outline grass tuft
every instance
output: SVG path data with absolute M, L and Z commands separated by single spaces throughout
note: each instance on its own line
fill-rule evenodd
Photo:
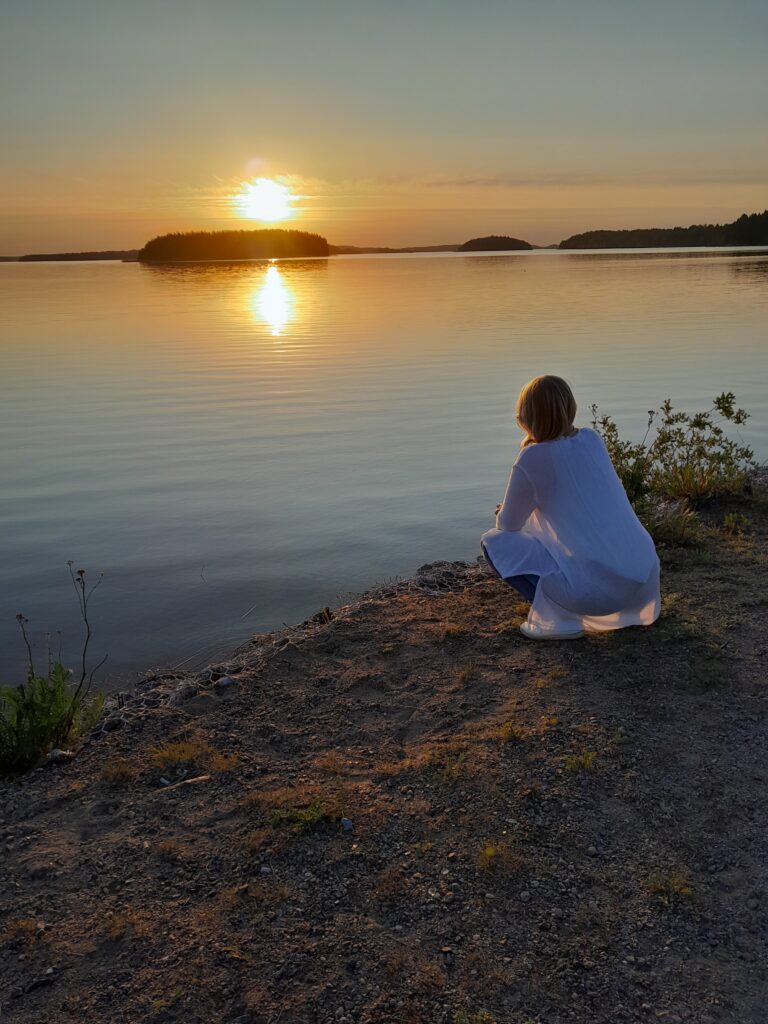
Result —
M 134 768 L 130 761 L 123 757 L 118 757 L 104 765 L 100 777 L 103 784 L 111 788 L 118 788 L 127 785 L 135 779 L 136 775 Z
M 519 852 L 510 847 L 507 843 L 493 843 L 489 842 L 483 845 L 476 858 L 476 867 L 483 873 L 515 873 L 522 865 L 523 859 Z
M 581 752 L 568 755 L 565 759 L 565 766 L 568 771 L 592 773 L 596 770 L 595 763 L 597 756 L 597 751 L 586 750 Z
M 693 897 L 693 888 L 687 875 L 682 872 L 668 872 L 656 871 L 646 879 L 646 888 L 649 894 L 664 906 L 678 906 L 690 901 Z

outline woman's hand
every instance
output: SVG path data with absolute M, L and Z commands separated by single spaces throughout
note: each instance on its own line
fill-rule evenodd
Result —
M 495 509 L 495 515 L 499 515 L 498 514 L 502 506 L 502 503 L 498 503 Z

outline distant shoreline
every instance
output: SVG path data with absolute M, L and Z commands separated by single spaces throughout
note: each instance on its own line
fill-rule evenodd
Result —
M 541 246 L 505 234 L 476 237 L 464 242 L 435 245 L 395 247 L 332 245 L 322 236 L 293 229 L 271 229 L 176 232 L 156 237 L 140 249 L 88 251 L 0 256 L 0 262 L 68 262 L 107 261 L 162 263 L 191 262 L 237 262 L 312 256 L 409 254 L 443 252 L 509 252 L 550 250 L 573 251 L 684 249 L 747 249 L 768 247 L 768 209 L 761 213 L 743 214 L 729 224 L 702 224 L 685 227 L 593 230 L 572 235 L 559 243 Z M 178 259 L 182 252 L 191 255 L 193 259 Z
M 327 256 L 257 257 L 250 259 L 217 259 L 167 260 L 153 265 L 158 266 L 247 263 L 288 262 L 321 259 L 375 256 L 382 257 L 404 255 L 422 256 L 439 255 L 465 257 L 509 255 L 513 256 L 550 255 L 576 256 L 602 253 L 620 255 L 648 253 L 719 252 L 768 252 L 768 243 L 755 245 L 732 245 L 712 246 L 698 245 L 676 246 L 639 246 L 561 249 L 556 246 L 534 246 L 528 250 L 481 250 L 461 251 L 458 246 L 388 248 L 334 247 L 345 250 L 331 253 Z M 81 257 L 69 257 L 62 259 L 52 255 L 31 259 L 21 259 L 17 257 L 0 257 L 0 263 L 52 263 L 56 262 L 75 263 L 95 262 L 140 263 L 136 257 L 121 258 L 89 254 Z

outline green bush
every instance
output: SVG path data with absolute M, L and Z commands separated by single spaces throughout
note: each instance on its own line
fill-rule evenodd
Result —
M 24 685 L 0 688 L 0 775 L 24 771 L 53 749 L 66 748 L 95 725 L 103 705 L 103 695 L 83 696 L 70 682 L 72 673 L 56 661 L 46 676 L 29 676 Z
M 657 410 L 649 410 L 646 434 L 638 444 L 620 439 L 615 422 L 608 416 L 599 416 L 597 406 L 592 406 L 592 426 L 602 436 L 631 502 L 651 493 L 668 498 L 696 502 L 704 499 L 742 493 L 750 473 L 756 468 L 752 449 L 726 435 L 721 423 L 726 421 L 738 426 L 746 421 L 748 414 L 735 406 L 735 395 L 730 392 L 717 396 L 710 411 L 693 414 L 675 411 L 669 398 Z M 656 433 L 651 437 L 651 430 L 658 419 Z
M 84 637 L 81 651 L 79 680 L 74 684 L 72 671 L 64 668 L 60 660 L 52 662 L 49 649 L 47 673 L 43 676 L 35 671 L 32 646 L 26 630 L 27 620 L 21 613 L 16 616 L 27 652 L 27 681 L 16 687 L 0 687 L 0 776 L 21 772 L 31 767 L 53 749 L 68 747 L 96 724 L 104 703 L 103 693 L 91 694 L 94 675 L 106 660 L 106 655 L 93 669 L 88 668 L 88 650 L 92 634 L 88 606 L 90 598 L 101 582 L 102 576 L 89 589 L 84 570 L 72 571 L 73 562 L 68 562 L 69 572 L 76 593 L 80 615 L 84 628 Z
M 601 435 L 624 487 L 641 521 L 657 544 L 668 546 L 697 546 L 703 541 L 704 528 L 692 506 L 704 500 L 743 493 L 749 477 L 756 467 L 752 450 L 746 445 L 727 436 L 721 424 L 724 420 L 738 426 L 746 421 L 748 414 L 735 406 L 735 395 L 730 392 L 717 396 L 710 411 L 694 414 L 675 411 L 669 398 L 656 410 L 649 410 L 646 432 L 641 442 L 634 443 L 621 438 L 614 420 L 609 416 L 600 416 L 596 405 L 592 406 L 592 426 Z

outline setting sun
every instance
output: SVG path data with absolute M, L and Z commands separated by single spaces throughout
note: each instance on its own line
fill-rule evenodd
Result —
M 240 190 L 233 198 L 234 204 L 240 215 L 245 218 L 267 222 L 281 221 L 289 218 L 295 213 L 291 205 L 297 197 L 291 194 L 286 186 L 269 178 L 258 178 L 252 181 L 242 183 Z

